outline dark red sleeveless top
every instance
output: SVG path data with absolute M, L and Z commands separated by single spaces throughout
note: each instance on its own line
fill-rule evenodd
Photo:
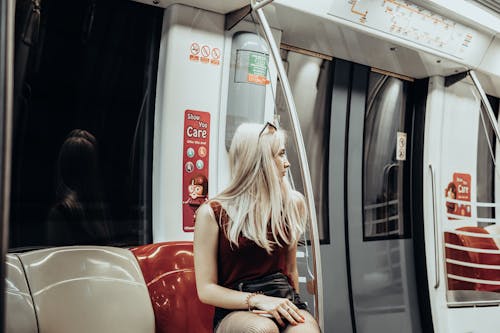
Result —
M 280 272 L 288 276 L 286 268 L 286 258 L 287 248 L 285 244 L 283 248 L 276 245 L 272 253 L 268 254 L 265 249 L 258 246 L 255 242 L 240 235 L 239 242 L 239 246 L 230 243 L 225 234 L 224 229 L 228 222 L 228 215 L 218 202 L 211 202 L 210 205 L 214 212 L 216 220 L 219 226 L 218 259 L 218 284 L 226 287 L 233 288 L 241 281 L 256 279 L 274 273 Z

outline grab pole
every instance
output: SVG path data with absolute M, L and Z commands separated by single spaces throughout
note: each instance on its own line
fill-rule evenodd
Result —
M 272 2 L 272 0 L 265 0 L 259 1 L 255 0 L 251 0 L 252 9 L 256 14 L 263 31 L 278 71 L 278 76 L 282 84 L 288 111 L 294 131 L 294 140 L 298 149 L 299 163 L 302 178 L 304 182 L 304 190 L 310 217 L 311 245 L 313 257 L 314 282 L 315 298 L 315 316 L 317 321 L 321 328 L 324 328 L 323 301 L 323 290 L 321 260 L 320 255 L 318 227 L 312 185 L 305 147 L 298 116 L 291 89 L 280 55 L 280 52 L 262 8 L 266 5 Z

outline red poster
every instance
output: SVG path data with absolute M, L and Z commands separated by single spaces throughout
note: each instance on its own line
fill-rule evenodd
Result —
M 184 118 L 183 160 L 183 191 L 182 195 L 183 213 L 183 232 L 194 232 L 195 213 L 199 206 L 208 200 L 208 183 L 210 120 L 210 114 L 206 112 L 190 110 L 186 110 Z
M 460 173 L 453 173 L 453 181 L 450 182 L 445 189 L 445 195 L 448 199 L 464 201 L 470 202 L 471 198 L 471 178 L 470 174 Z M 457 215 L 465 217 L 471 217 L 471 207 L 469 204 L 453 202 L 446 200 L 446 212 L 449 214 Z M 448 220 L 452 220 L 456 218 L 448 216 Z

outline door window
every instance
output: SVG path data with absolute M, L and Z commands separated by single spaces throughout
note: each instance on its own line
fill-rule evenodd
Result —
M 406 204 L 405 200 L 408 195 L 409 187 L 407 182 L 409 169 L 408 167 L 411 156 L 409 155 L 410 123 L 407 118 L 407 104 L 406 91 L 410 83 L 399 79 L 371 72 L 369 82 L 369 89 L 365 115 L 363 174 L 363 230 L 364 240 L 372 240 L 394 238 L 405 238 L 410 236 L 410 228 L 404 217 Z

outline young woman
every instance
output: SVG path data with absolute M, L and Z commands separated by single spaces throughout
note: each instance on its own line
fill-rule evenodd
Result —
M 234 333 L 249 332 L 270 333 L 285 332 L 318 333 L 319 329 L 317 324 L 296 292 L 299 286 L 296 260 L 297 242 L 304 231 L 307 215 L 304 198 L 300 193 L 292 190 L 285 176 L 290 165 L 285 154 L 285 134 L 273 124 L 241 124 L 236 131 L 229 152 L 229 159 L 231 170 L 231 181 L 229 186 L 214 198 L 200 207 L 197 212 L 194 240 L 196 283 L 200 301 L 216 306 L 214 321 L 214 333 Z

